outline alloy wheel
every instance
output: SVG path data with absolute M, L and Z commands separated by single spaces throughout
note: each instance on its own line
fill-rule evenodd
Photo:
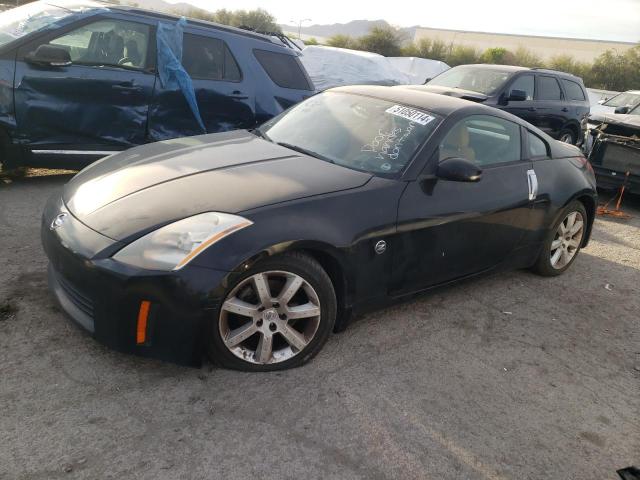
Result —
M 550 262 L 553 268 L 560 270 L 569 264 L 579 250 L 584 233 L 584 219 L 581 213 L 577 211 L 573 211 L 567 215 L 563 221 L 559 225 L 550 249 Z
M 294 273 L 282 271 L 266 271 L 251 276 L 241 281 L 229 294 L 222 305 L 219 320 L 219 332 L 226 348 L 236 356 L 247 362 L 257 364 L 268 364 L 279 363 L 290 359 L 302 352 L 313 339 L 320 325 L 321 311 L 319 298 L 313 287 L 302 277 Z
M 569 144 L 574 144 L 573 135 L 570 133 L 566 133 L 562 135 L 561 136 L 559 139 L 561 142 Z

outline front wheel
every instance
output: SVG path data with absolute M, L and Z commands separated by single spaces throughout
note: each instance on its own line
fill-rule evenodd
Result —
M 578 201 L 574 201 L 564 210 L 558 221 L 548 234 L 536 263 L 533 268 L 534 272 L 544 276 L 556 276 L 565 272 L 575 260 L 581 248 L 587 225 L 587 215 L 584 205 Z
M 328 275 L 314 259 L 301 253 L 291 253 L 266 259 L 248 271 L 229 289 L 210 326 L 207 344 L 209 357 L 215 363 L 228 368 L 247 371 L 265 371 L 286 369 L 302 365 L 318 353 L 328 338 L 334 326 L 336 315 L 336 298 L 332 283 Z

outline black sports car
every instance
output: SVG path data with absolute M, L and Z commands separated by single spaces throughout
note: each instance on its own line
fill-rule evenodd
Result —
M 542 275 L 557 275 L 566 270 L 589 240 L 597 198 L 593 170 L 577 148 L 557 141 L 513 115 L 465 100 L 399 88 L 360 86 L 334 89 L 308 99 L 256 129 L 172 140 L 138 147 L 97 162 L 71 180 L 61 196 L 50 201 L 43 215 L 42 238 L 50 263 L 50 286 L 63 309 L 98 340 L 118 350 L 198 365 L 205 351 L 219 365 L 244 370 L 273 370 L 301 365 L 318 353 L 332 331 L 343 329 L 352 316 L 423 290 L 488 271 L 530 267 Z

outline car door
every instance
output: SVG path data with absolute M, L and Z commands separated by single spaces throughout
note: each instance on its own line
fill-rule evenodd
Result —
M 530 209 L 528 172 L 531 168 L 531 162 L 522 160 L 521 130 L 518 124 L 490 115 L 471 115 L 455 123 L 449 130 L 430 160 L 421 179 L 409 183 L 399 203 L 398 219 L 399 245 L 395 250 L 392 292 L 400 293 L 418 290 L 487 270 L 509 259 L 517 250 L 528 226 Z M 481 180 L 475 182 L 460 182 L 443 180 L 437 177 L 438 164 L 450 157 L 460 157 L 476 163 L 482 170 Z
M 521 118 L 526 121 L 534 125 L 539 127 L 535 97 L 535 75 L 531 73 L 524 73 L 515 77 L 507 87 L 505 93 L 505 98 L 508 99 L 512 91 L 517 90 L 525 92 L 526 96 L 526 100 L 522 101 L 517 101 L 507 100 L 507 104 L 499 108 Z
M 154 29 L 152 22 L 123 20 L 118 18 L 93 17 L 51 33 L 21 48 L 17 56 L 15 79 L 15 105 L 18 136 L 22 142 L 34 147 L 58 152 L 86 150 L 120 150 L 146 142 L 146 130 L 148 109 L 155 81 L 153 70 L 155 51 L 153 44 Z M 68 51 L 72 64 L 65 66 L 49 66 L 30 61 L 28 56 L 44 44 Z
M 242 70 L 237 59 L 228 42 L 210 32 L 195 29 L 184 33 L 182 64 L 192 80 L 199 111 L 207 133 L 211 133 L 253 127 L 255 123 L 255 86 L 249 77 L 249 73 Z M 157 81 L 149 119 L 149 128 L 151 137 L 156 140 L 195 135 L 204 133 L 181 91 L 172 89 L 166 89 Z
M 568 108 L 564 99 L 560 85 L 556 77 L 551 75 L 539 74 L 536 77 L 536 89 L 535 102 L 536 114 L 538 121 L 537 127 L 553 137 L 557 139 L 565 122 L 565 118 L 567 114 Z

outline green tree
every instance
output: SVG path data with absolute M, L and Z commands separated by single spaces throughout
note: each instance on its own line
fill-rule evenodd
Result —
M 358 42 L 353 37 L 346 35 L 338 34 L 331 37 L 327 40 L 327 45 L 333 47 L 351 49 L 358 49 Z
M 453 67 L 458 65 L 478 63 L 480 58 L 480 54 L 476 48 L 468 46 L 458 45 L 454 46 L 452 45 L 449 52 L 446 56 L 444 62 Z
M 400 56 L 402 52 L 401 46 L 403 38 L 401 34 L 395 29 L 391 27 L 373 27 L 368 34 L 359 38 L 357 43 L 360 50 L 372 52 L 380 54 L 384 56 Z
M 593 83 L 592 72 L 593 65 L 589 63 L 576 61 L 571 55 L 559 55 L 551 58 L 546 64 L 548 68 L 573 74 L 582 78 L 587 83 Z
M 422 38 L 416 43 L 411 43 L 402 48 L 402 56 L 410 56 L 441 61 L 444 61 L 449 49 L 446 43 L 438 39 L 432 40 L 428 38 Z
M 494 47 L 485 50 L 481 56 L 480 59 L 481 62 L 490 64 L 513 65 L 515 64 L 515 55 L 511 52 L 505 48 L 501 47 Z
M 594 62 L 592 69 L 593 79 L 590 81 L 595 88 L 601 88 L 611 90 L 622 91 L 635 88 L 640 84 L 640 44 L 621 54 L 617 52 L 610 50 L 600 55 Z
M 222 9 L 212 12 L 196 8 L 192 8 L 185 11 L 176 11 L 175 13 L 184 15 L 188 17 L 236 27 L 246 27 L 257 31 L 270 32 L 281 32 L 280 28 L 275 21 L 275 17 L 268 12 L 262 9 L 250 10 L 234 10 Z
M 537 55 L 524 47 L 518 47 L 514 53 L 514 65 L 522 66 L 527 67 L 539 67 L 543 65 L 542 59 Z
M 314 37 L 312 37 L 304 41 L 305 45 L 317 45 L 319 44 L 316 38 Z
M 235 26 L 244 26 L 258 31 L 273 32 L 281 32 L 281 28 L 277 25 L 275 17 L 265 10 L 260 8 L 255 10 L 239 10 L 234 12 L 235 16 Z

